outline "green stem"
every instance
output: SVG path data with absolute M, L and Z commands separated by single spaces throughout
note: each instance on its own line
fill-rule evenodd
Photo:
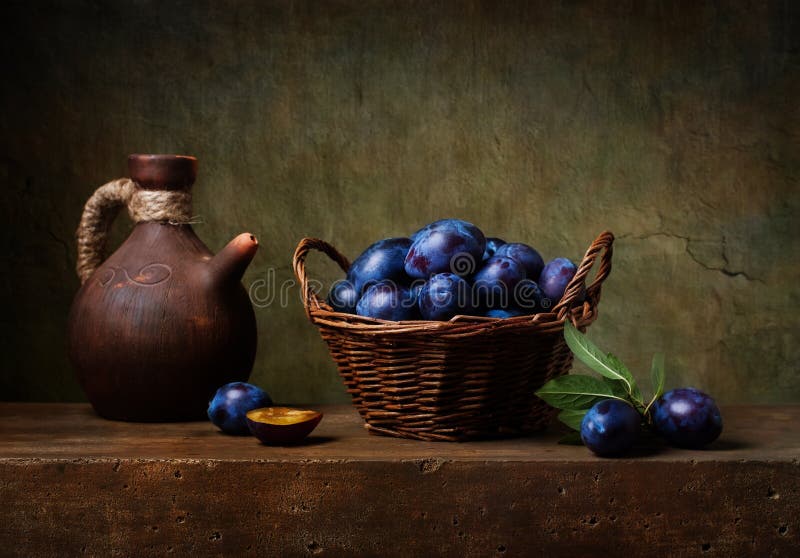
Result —
M 649 418 L 650 418 L 649 413 L 649 411 L 652 406 L 655 402 L 657 398 L 657 395 L 654 395 L 654 396 L 644 409 L 644 414 Z
M 649 421 L 648 407 L 645 407 L 644 403 L 635 398 L 629 394 L 628 402 L 634 407 L 644 419 Z

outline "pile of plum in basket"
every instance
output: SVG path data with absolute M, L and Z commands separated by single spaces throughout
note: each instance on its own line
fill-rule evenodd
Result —
M 352 262 L 346 278 L 334 284 L 328 296 L 327 303 L 337 311 L 390 321 L 421 320 L 445 321 L 461 315 L 507 318 L 549 311 L 558 303 L 577 270 L 577 266 L 568 258 L 558 257 L 546 263 L 536 249 L 524 243 L 505 241 L 499 238 L 487 238 L 477 226 L 459 219 L 444 219 L 428 224 L 408 238 L 403 237 L 383 239 L 371 245 Z

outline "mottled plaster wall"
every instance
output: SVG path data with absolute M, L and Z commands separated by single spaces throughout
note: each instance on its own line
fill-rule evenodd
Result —
M 644 378 L 652 351 L 666 351 L 670 385 L 691 384 L 708 389 L 723 401 L 800 402 L 800 263 L 800 108 L 800 4 L 791 1 L 759 2 L 492 2 L 366 1 L 306 2 L 136 1 L 13 2 L 4 6 L 0 175 L 3 191 L 1 399 L 76 400 L 83 398 L 65 356 L 65 317 L 76 286 L 74 233 L 83 203 L 97 185 L 125 173 L 125 156 L 133 151 L 194 153 L 201 161 L 194 206 L 206 222 L 195 229 L 214 251 L 244 229 L 259 235 L 263 247 L 244 279 L 249 285 L 275 267 L 278 281 L 291 279 L 290 258 L 297 241 L 308 234 L 330 240 L 351 257 L 376 238 L 406 234 L 435 217 L 458 216 L 480 224 L 488 234 L 534 243 L 546 257 L 579 257 L 597 233 L 607 228 L 618 234 L 614 271 L 604 291 L 600 318 L 590 333 L 597 342 L 619 354 Z M 253 378 L 281 401 L 346 401 L 346 396 L 319 335 L 307 322 L 294 290 L 288 307 L 258 308 L 260 347 Z M 335 278 L 335 266 L 313 257 L 309 269 L 319 279 Z M 117 243 L 129 224 L 123 217 L 114 230 Z

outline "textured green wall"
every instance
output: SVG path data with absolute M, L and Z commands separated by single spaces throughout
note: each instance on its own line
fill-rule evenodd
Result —
M 330 2 L 117 1 L 15 2 L 4 8 L 0 176 L 3 185 L 1 399 L 72 400 L 83 398 L 65 356 L 65 317 L 76 288 L 74 232 L 83 204 L 96 186 L 125 173 L 125 156 L 133 152 L 176 152 L 196 155 L 201 161 L 194 206 L 206 222 L 195 229 L 214 251 L 245 229 L 258 235 L 263 246 L 244 280 L 249 284 L 276 267 L 278 281 L 292 278 L 289 258 L 302 236 L 327 238 L 351 257 L 376 238 L 406 234 L 436 217 L 457 216 L 475 222 L 491 235 L 531 242 L 546 256 L 579 257 L 597 233 L 608 227 L 618 235 L 614 272 L 607 283 L 593 339 L 624 357 L 644 377 L 653 350 L 666 351 L 670 385 L 691 384 L 707 389 L 723 401 L 800 402 L 800 263 L 800 5 L 796 2 L 491 2 L 388 2 L 353 0 Z M 257 309 L 260 345 L 253 379 L 283 402 L 347 400 L 321 339 L 307 322 L 294 289 L 289 306 Z M 335 277 L 335 267 L 315 256 L 309 270 L 321 280 Z M 114 237 L 123 238 L 130 223 L 121 217 Z

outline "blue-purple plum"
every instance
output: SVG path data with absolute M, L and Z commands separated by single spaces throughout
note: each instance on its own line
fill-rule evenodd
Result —
M 418 230 L 410 236 L 411 240 L 414 242 L 421 233 L 435 229 L 446 228 L 453 226 L 454 224 L 458 224 L 474 235 L 483 235 L 482 231 L 475 225 L 466 221 L 449 218 L 447 219 L 441 219 L 427 224 Z
M 243 382 L 232 382 L 219 388 L 209 403 L 207 414 L 211 422 L 227 434 L 238 435 L 245 435 L 250 434 L 246 419 L 246 413 L 254 409 L 272 406 L 273 403 L 269 395 L 257 386 Z
M 422 318 L 428 320 L 437 320 L 446 321 L 457 315 L 462 314 L 469 310 L 471 303 L 470 285 L 464 279 L 453 273 L 440 273 L 432 276 L 423 286 L 418 297 L 418 305 Z
M 414 320 L 419 318 L 416 296 L 408 288 L 390 281 L 381 281 L 368 287 L 357 303 L 356 312 L 360 316 L 393 321 Z
M 519 282 L 525 279 L 525 271 L 523 266 L 511 258 L 499 256 L 494 256 L 485 262 L 482 268 L 475 274 L 473 282 L 473 298 L 476 304 L 483 309 L 498 308 L 507 308 L 515 306 L 512 302 L 515 288 Z
M 526 244 L 520 243 L 506 243 L 498 248 L 494 255 L 499 256 L 503 256 L 512 258 L 525 267 L 527 278 L 538 281 L 541 273 L 544 267 L 544 262 L 542 256 L 533 248 Z
M 536 282 L 527 278 L 520 281 L 514 288 L 512 298 L 510 302 L 510 306 L 519 310 L 525 314 L 534 314 L 542 311 L 542 304 L 543 294 L 540 288 Z
M 538 284 L 541 289 L 543 294 L 549 301 L 551 307 L 558 303 L 564 294 L 567 287 L 577 271 L 576 265 L 570 260 L 566 258 L 555 258 L 545 265 L 540 275 Z
M 672 445 L 679 447 L 692 448 L 699 448 L 709 444 L 718 438 L 722 430 L 722 420 L 720 412 L 714 400 L 708 395 L 694 388 L 689 387 L 676 389 L 666 393 L 658 399 L 651 410 L 653 423 L 656 431 Z
M 486 247 L 482 259 L 486 260 L 495 255 L 498 249 L 507 243 L 503 240 L 496 237 L 486 237 Z
M 427 282 L 427 281 L 420 279 L 415 279 L 409 287 L 411 294 L 416 298 L 418 298 L 419 294 Z
M 502 309 L 500 308 L 493 308 L 495 309 L 490 309 L 484 313 L 484 316 L 494 318 L 498 318 L 503 319 L 521 316 L 529 314 L 517 308 Z
M 616 399 L 606 399 L 598 402 L 586 412 L 581 424 L 580 433 L 582 441 L 591 451 L 600 456 L 614 456 L 623 454 L 630 449 L 637 440 L 641 426 L 641 417 L 637 411 L 626 402 Z
M 409 237 L 412 242 L 413 243 L 421 234 L 429 229 L 433 223 L 430 223 L 420 228 L 410 235 Z
M 409 238 L 401 237 L 382 239 L 371 245 L 354 260 L 349 270 L 347 277 L 352 283 L 357 293 L 363 293 L 365 288 L 372 284 L 385 280 L 390 280 L 400 284 L 408 284 L 409 280 L 404 270 L 405 260 L 412 243 Z
M 327 298 L 327 302 L 335 311 L 354 314 L 356 310 L 356 305 L 359 298 L 358 294 L 350 280 L 338 280 L 332 287 Z
M 486 242 L 484 235 L 476 226 L 468 222 L 455 219 L 447 219 L 432 223 L 417 232 L 405 260 L 405 272 L 412 278 L 427 278 L 436 273 L 451 272 L 461 276 L 469 275 L 474 272 L 485 250 Z

